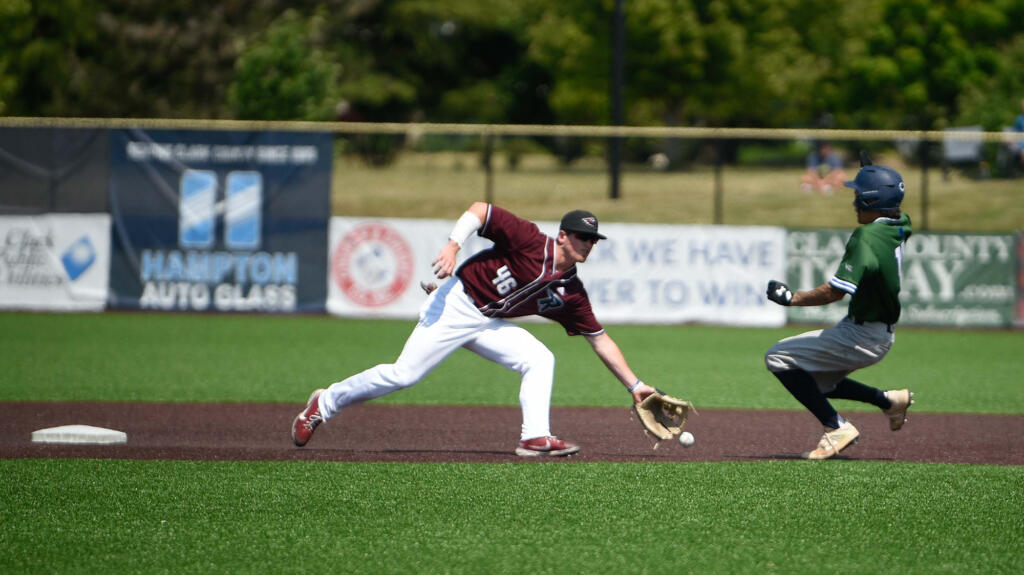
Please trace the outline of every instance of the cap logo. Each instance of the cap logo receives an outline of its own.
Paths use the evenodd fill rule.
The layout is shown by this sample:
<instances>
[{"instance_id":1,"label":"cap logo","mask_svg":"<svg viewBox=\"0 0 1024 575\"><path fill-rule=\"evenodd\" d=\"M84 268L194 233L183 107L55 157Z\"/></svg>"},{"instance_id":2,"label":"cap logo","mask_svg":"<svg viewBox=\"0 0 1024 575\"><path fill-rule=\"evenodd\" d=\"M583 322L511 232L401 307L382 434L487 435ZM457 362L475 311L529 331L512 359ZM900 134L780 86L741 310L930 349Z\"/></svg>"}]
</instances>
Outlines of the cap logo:
<instances>
[{"instance_id":1,"label":"cap logo","mask_svg":"<svg viewBox=\"0 0 1024 575\"><path fill-rule=\"evenodd\" d=\"M595 227L597 226L597 222L596 218L592 217L585 217L581 220L589 227Z\"/></svg>"}]
</instances>

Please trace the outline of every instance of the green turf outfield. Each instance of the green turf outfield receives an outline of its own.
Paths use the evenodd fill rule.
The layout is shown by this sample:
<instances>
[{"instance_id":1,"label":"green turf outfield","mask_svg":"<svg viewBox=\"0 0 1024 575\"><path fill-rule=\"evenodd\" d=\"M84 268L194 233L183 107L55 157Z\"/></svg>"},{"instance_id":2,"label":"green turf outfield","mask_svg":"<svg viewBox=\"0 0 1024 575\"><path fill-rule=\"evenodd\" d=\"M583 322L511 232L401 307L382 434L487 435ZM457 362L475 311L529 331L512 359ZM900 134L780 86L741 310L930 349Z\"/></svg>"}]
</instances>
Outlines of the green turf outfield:
<instances>
[{"instance_id":1,"label":"green turf outfield","mask_svg":"<svg viewBox=\"0 0 1024 575\"><path fill-rule=\"evenodd\" d=\"M0 313L0 347L3 351L0 401L39 400L304 402L309 392L381 362L393 362L413 325L411 321L364 321L319 317L289 317L112 313L108 314L46 314ZM777 340L811 328L794 326L778 329L746 329L700 326L619 326L607 326L636 373L651 384L690 400L699 407L793 409L798 405L763 367L762 354ZM910 387L917 395L916 412L1024 413L1024 386L1020 386L1024 332L903 329L897 331L895 347L880 365L858 372L856 378L883 388ZM465 351L459 351L417 386L378 401L392 403L517 405L518 376ZM629 398L581 337L567 337L561 328L551 323L524 324L553 350L557 358L554 405L622 406ZM860 404L840 402L844 409L860 409Z\"/></svg>"},{"instance_id":2,"label":"green turf outfield","mask_svg":"<svg viewBox=\"0 0 1024 575\"><path fill-rule=\"evenodd\" d=\"M1 461L2 487L0 573L554 573L901 573L1019 573L1024 535L1024 467L1007 467L835 462L826 465L804 462L649 464L562 464L532 465L158 462L67 460Z\"/></svg>"},{"instance_id":3,"label":"green turf outfield","mask_svg":"<svg viewBox=\"0 0 1024 575\"><path fill-rule=\"evenodd\" d=\"M1020 573L1024 564L1024 468L841 461L815 463L799 461L630 464L420 464L160 462L101 460L0 460L0 573L280 573L299 572L392 573ZM301 403L311 389L395 356L411 327L411 321L354 321L328 318L107 313L98 315L0 313L0 401L117 400L146 401L256 401ZM707 407L795 408L794 402L762 367L761 354L776 340L804 329L608 326L635 369L645 379ZM909 386L918 393L917 412L1024 413L1024 392L1019 384L1024 334L1018 332L899 329L895 348L881 365L862 372L863 380L885 387ZM514 405L519 386L514 375L461 351L418 386L384 399L393 403ZM569 338L551 324L528 325L558 356L555 404L624 406L625 395L581 338Z\"/></svg>"}]
</instances>

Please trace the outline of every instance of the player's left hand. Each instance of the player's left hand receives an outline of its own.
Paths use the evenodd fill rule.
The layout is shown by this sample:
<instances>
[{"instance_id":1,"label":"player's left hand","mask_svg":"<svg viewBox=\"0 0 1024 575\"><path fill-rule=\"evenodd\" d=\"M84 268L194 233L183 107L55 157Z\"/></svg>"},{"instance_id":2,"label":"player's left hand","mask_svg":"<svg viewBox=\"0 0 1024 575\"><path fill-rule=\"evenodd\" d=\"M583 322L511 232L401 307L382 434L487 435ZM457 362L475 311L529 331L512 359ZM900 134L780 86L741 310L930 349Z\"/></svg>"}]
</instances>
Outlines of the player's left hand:
<instances>
[{"instance_id":1,"label":"player's left hand","mask_svg":"<svg viewBox=\"0 0 1024 575\"><path fill-rule=\"evenodd\" d=\"M657 391L650 394L641 402L633 406L633 411L640 421L645 433L655 438L656 442L654 446L656 450L661 441L678 436L683 430L691 411L696 412L691 403Z\"/></svg>"},{"instance_id":2,"label":"player's left hand","mask_svg":"<svg viewBox=\"0 0 1024 575\"><path fill-rule=\"evenodd\" d=\"M768 299L783 306L787 306L791 305L793 294L789 287L785 283L774 280L770 280L767 289L767 295Z\"/></svg>"},{"instance_id":3,"label":"player's left hand","mask_svg":"<svg viewBox=\"0 0 1024 575\"><path fill-rule=\"evenodd\" d=\"M644 383L631 393L635 405L639 405L641 403L649 396L653 394L658 393L657 389Z\"/></svg>"}]
</instances>

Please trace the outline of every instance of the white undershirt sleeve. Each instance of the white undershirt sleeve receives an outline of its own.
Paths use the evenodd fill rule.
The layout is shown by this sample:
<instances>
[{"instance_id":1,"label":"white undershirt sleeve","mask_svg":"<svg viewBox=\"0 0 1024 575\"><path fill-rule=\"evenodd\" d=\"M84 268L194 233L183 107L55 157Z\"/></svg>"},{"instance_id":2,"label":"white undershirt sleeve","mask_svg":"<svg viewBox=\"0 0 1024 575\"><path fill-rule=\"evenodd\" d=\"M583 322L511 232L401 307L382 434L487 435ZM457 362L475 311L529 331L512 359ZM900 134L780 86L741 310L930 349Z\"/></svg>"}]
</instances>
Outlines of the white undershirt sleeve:
<instances>
[{"instance_id":1,"label":"white undershirt sleeve","mask_svg":"<svg viewBox=\"0 0 1024 575\"><path fill-rule=\"evenodd\" d=\"M461 248L463 244L470 236L478 231L482 227L482 223L478 217L469 211L466 211L456 222L449 236L449 240L454 241Z\"/></svg>"}]
</instances>

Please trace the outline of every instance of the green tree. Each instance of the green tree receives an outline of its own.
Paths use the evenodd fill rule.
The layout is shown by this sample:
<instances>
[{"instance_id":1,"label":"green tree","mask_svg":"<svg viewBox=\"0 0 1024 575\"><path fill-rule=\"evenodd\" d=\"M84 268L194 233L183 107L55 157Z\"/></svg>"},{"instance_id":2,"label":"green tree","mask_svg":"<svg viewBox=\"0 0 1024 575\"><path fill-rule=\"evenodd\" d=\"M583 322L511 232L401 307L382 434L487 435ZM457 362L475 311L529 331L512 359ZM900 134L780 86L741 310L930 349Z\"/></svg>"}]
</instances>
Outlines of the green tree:
<instances>
[{"instance_id":1,"label":"green tree","mask_svg":"<svg viewBox=\"0 0 1024 575\"><path fill-rule=\"evenodd\" d=\"M980 82L968 85L959 99L960 114L956 123L960 125L980 125L988 131L999 131L1011 124L1015 116L1020 113L1022 101L1024 94L1024 34L1019 34L998 55L996 65L997 73L990 75Z\"/></svg>"},{"instance_id":2,"label":"green tree","mask_svg":"<svg viewBox=\"0 0 1024 575\"><path fill-rule=\"evenodd\" d=\"M271 24L264 34L258 35L243 51L236 63L234 79L229 88L229 104L235 116L241 119L282 120L324 120L333 118L337 98L335 87L338 75L338 65L322 50L324 21L321 13L308 19L289 9Z\"/></svg>"},{"instance_id":3,"label":"green tree","mask_svg":"<svg viewBox=\"0 0 1024 575\"><path fill-rule=\"evenodd\" d=\"M335 15L331 28L332 51L344 66L339 91L362 119L397 121L409 120L478 122L505 121L511 112L520 107L528 89L519 85L529 79L518 71L536 76L536 71L519 66L525 51L520 35L523 9L519 1L505 0L482 3L475 0L404 0L389 2L370 0L349 6L343 15Z\"/></svg>"},{"instance_id":4,"label":"green tree","mask_svg":"<svg viewBox=\"0 0 1024 575\"><path fill-rule=\"evenodd\" d=\"M369 0L348 5L342 13L332 13L331 51L343 67L338 91L346 103L344 119L375 121L486 122L546 122L551 118L544 89L550 82L543 68L526 61L523 31L526 18L524 4L515 0L500 0L483 3L473 0L402 0L390 2ZM373 164L389 161L387 152L399 144L394 137L354 137L350 139Z\"/></svg>"},{"instance_id":5,"label":"green tree","mask_svg":"<svg viewBox=\"0 0 1024 575\"><path fill-rule=\"evenodd\" d=\"M835 106L835 75L848 50L844 42L850 27L843 24L859 2L825 3L803 0L632 0L626 3L626 81L627 123L646 125L784 125L805 121L819 110ZM536 22L529 28L530 56L549 70L556 80L550 96L551 106L561 121L572 123L605 123L609 120L608 95L612 1L567 0L556 3L544 3ZM814 89L827 79L833 88L823 94Z\"/></svg>"},{"instance_id":6,"label":"green tree","mask_svg":"<svg viewBox=\"0 0 1024 575\"><path fill-rule=\"evenodd\" d=\"M31 25L29 21L31 7L28 0L0 0L0 114L4 114L7 109L11 107L12 99L16 96L19 85L19 73L15 56L20 48L31 34Z\"/></svg>"},{"instance_id":7,"label":"green tree","mask_svg":"<svg viewBox=\"0 0 1024 575\"><path fill-rule=\"evenodd\" d=\"M96 34L92 23L95 17L95 6L86 0L55 0L51 2L34 2L23 0L0 0L0 112L19 115L57 115L76 111L89 89L89 76L83 73L82 54L95 46Z\"/></svg>"},{"instance_id":8,"label":"green tree","mask_svg":"<svg viewBox=\"0 0 1024 575\"><path fill-rule=\"evenodd\" d=\"M941 127L958 114L958 100L968 87L982 83L993 70L998 57L997 43L1006 40L1011 26L998 6L1004 2L967 2L955 0L885 0L880 7L881 16L877 25L867 30L865 53L850 64L847 77L846 106L853 124L860 126L912 129L933 129Z\"/></svg>"},{"instance_id":9,"label":"green tree","mask_svg":"<svg viewBox=\"0 0 1024 575\"><path fill-rule=\"evenodd\" d=\"M955 122L960 125L982 125L986 130L998 131L1009 125L1020 111L1020 102L1024 95L1024 0L1002 0L986 4L987 10L978 9L971 22L980 21L983 25L972 25L971 41L976 42L981 37L992 44L986 51L984 79L966 85L958 101L959 115Z\"/></svg>"}]
</instances>

